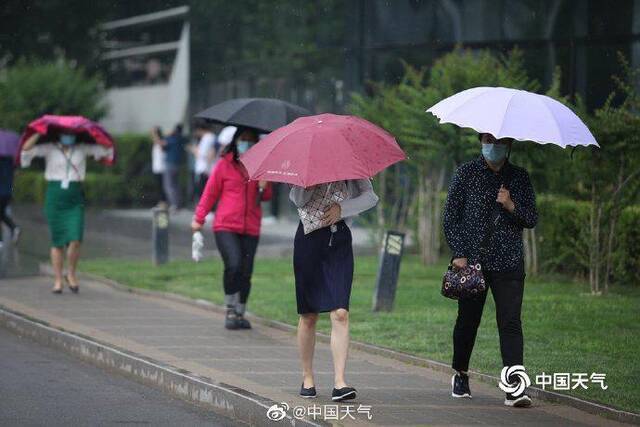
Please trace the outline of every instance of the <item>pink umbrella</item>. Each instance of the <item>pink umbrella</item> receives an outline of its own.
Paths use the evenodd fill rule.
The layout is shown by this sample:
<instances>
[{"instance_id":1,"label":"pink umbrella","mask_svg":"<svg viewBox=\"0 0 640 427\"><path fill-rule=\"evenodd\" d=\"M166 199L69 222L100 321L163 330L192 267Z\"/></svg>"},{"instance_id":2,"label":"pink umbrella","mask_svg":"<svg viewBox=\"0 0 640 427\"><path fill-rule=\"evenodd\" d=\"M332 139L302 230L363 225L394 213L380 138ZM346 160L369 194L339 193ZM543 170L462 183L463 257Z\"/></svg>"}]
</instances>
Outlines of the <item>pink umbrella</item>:
<instances>
[{"instance_id":1,"label":"pink umbrella","mask_svg":"<svg viewBox=\"0 0 640 427\"><path fill-rule=\"evenodd\" d=\"M104 158L100 161L107 165L113 165L115 162L115 148L113 139L105 129L97 123L90 120L82 116L67 116L45 115L29 123L21 138L18 153L21 151L24 144L34 133L38 133L42 135L38 142L41 143L55 141L59 141L59 137L61 133L71 133L77 135L78 142L91 143L96 143L105 147L114 149L114 155L112 159Z\"/></svg>"},{"instance_id":2,"label":"pink umbrella","mask_svg":"<svg viewBox=\"0 0 640 427\"><path fill-rule=\"evenodd\" d=\"M240 159L247 169L250 179L289 183L307 188L316 184L353 179L370 178L388 166L406 158L393 136L384 130L359 117L327 114L299 118L288 125L274 131L245 153Z\"/></svg>"}]
</instances>

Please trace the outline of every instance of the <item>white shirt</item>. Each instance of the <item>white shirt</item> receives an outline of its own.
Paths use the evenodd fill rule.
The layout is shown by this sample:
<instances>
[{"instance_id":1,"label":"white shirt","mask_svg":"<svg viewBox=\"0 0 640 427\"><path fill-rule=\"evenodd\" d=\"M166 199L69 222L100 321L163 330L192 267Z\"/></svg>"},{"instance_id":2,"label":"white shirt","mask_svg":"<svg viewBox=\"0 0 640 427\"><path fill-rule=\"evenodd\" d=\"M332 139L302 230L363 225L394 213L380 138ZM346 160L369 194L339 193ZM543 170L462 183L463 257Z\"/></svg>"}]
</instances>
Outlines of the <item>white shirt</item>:
<instances>
[{"instance_id":1,"label":"white shirt","mask_svg":"<svg viewBox=\"0 0 640 427\"><path fill-rule=\"evenodd\" d=\"M201 137L197 147L197 153L195 157L195 161L194 170L196 174L204 174L209 175L213 166L214 160L214 156L210 154L215 148L215 134L208 132Z\"/></svg>"},{"instance_id":2,"label":"white shirt","mask_svg":"<svg viewBox=\"0 0 640 427\"><path fill-rule=\"evenodd\" d=\"M97 160L105 157L112 158L114 154L112 148L107 148L97 144L73 144L65 154L60 144L48 143L34 145L30 150L21 152L21 167L28 167L35 157L45 157L45 179L48 181L84 181L86 173L86 156L92 156Z\"/></svg>"},{"instance_id":3,"label":"white shirt","mask_svg":"<svg viewBox=\"0 0 640 427\"><path fill-rule=\"evenodd\" d=\"M159 144L153 143L152 152L152 172L155 174L160 174L164 173L166 168L165 161L166 154L162 147Z\"/></svg>"},{"instance_id":4,"label":"white shirt","mask_svg":"<svg viewBox=\"0 0 640 427\"><path fill-rule=\"evenodd\" d=\"M219 144L224 145L222 146L227 145L232 141L233 137L234 136L237 129L237 127L233 126L227 126L221 130L218 136L218 140Z\"/></svg>"},{"instance_id":5,"label":"white shirt","mask_svg":"<svg viewBox=\"0 0 640 427\"><path fill-rule=\"evenodd\" d=\"M341 215L347 225L351 226L353 222L353 218L359 214L375 206L379 200L378 196L374 192L370 179L359 179L357 180L348 180L347 185L348 197L343 201L338 203L341 208ZM304 206L309 200L313 192L313 189L306 190L298 186L292 186L289 197L292 202L298 207Z\"/></svg>"}]
</instances>

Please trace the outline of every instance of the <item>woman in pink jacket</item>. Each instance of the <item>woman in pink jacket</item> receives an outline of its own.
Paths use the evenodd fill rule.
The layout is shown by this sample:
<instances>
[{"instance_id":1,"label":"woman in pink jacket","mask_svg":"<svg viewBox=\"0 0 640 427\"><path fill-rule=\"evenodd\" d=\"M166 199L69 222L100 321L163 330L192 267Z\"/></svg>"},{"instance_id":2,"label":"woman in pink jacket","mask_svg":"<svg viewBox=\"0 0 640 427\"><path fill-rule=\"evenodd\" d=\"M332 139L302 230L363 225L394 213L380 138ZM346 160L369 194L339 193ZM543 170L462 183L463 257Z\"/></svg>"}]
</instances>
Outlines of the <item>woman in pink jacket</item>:
<instances>
[{"instance_id":1,"label":"woman in pink jacket","mask_svg":"<svg viewBox=\"0 0 640 427\"><path fill-rule=\"evenodd\" d=\"M221 158L212 170L195 211L191 227L194 232L201 230L207 215L218 202L213 227L217 247L225 265L223 281L226 308L225 327L229 329L250 329L251 325L244 315L251 286L251 277L255 255L259 239L262 214L260 202L270 200L272 193L271 185L265 182L249 181L246 170L237 157L258 141L258 136L252 129L238 128L231 143L226 146Z\"/></svg>"}]
</instances>

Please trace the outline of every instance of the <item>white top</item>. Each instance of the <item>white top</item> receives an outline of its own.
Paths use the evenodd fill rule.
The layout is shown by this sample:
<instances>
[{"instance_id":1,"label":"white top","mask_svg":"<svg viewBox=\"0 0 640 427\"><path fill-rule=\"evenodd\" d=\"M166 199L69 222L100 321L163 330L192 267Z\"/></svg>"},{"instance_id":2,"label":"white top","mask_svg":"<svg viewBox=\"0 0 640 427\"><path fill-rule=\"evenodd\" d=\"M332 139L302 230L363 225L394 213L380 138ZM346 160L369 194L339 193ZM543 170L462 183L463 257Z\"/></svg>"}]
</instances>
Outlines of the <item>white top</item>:
<instances>
[{"instance_id":1,"label":"white top","mask_svg":"<svg viewBox=\"0 0 640 427\"><path fill-rule=\"evenodd\" d=\"M371 180L367 179L360 179L356 180L348 180L347 185L348 197L340 203L342 218L348 226L352 225L354 217L363 212L377 205L379 198L374 192ZM302 187L293 185L291 189L289 197L292 202L298 207L304 206L309 200L313 192L312 188L306 190Z\"/></svg>"},{"instance_id":2,"label":"white top","mask_svg":"<svg viewBox=\"0 0 640 427\"><path fill-rule=\"evenodd\" d=\"M210 153L215 149L215 134L207 131L201 138L197 147L197 153L195 157L195 161L194 170L196 174L205 174L209 175L213 166L215 159Z\"/></svg>"},{"instance_id":3,"label":"white top","mask_svg":"<svg viewBox=\"0 0 640 427\"><path fill-rule=\"evenodd\" d=\"M165 162L166 154L162 147L159 144L153 143L152 150L152 172L155 174L161 174L165 172L166 167Z\"/></svg>"},{"instance_id":4,"label":"white top","mask_svg":"<svg viewBox=\"0 0 640 427\"><path fill-rule=\"evenodd\" d=\"M113 158L114 153L112 148L106 148L97 144L73 144L65 154L60 144L48 143L34 145L30 150L21 152L21 163L22 167L28 167L35 157L45 157L45 179L48 181L84 181L86 172L86 156L92 156L97 160L106 157Z\"/></svg>"}]
</instances>

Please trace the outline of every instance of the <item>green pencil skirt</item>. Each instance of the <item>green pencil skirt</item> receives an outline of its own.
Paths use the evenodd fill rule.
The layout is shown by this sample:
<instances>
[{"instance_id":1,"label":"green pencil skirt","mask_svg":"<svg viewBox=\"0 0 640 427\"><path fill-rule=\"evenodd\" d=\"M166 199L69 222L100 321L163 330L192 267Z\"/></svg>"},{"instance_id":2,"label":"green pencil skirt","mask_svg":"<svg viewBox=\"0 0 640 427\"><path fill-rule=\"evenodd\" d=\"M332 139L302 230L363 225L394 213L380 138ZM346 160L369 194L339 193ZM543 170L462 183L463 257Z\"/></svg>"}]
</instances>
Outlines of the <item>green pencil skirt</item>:
<instances>
[{"instance_id":1,"label":"green pencil skirt","mask_svg":"<svg viewBox=\"0 0 640 427\"><path fill-rule=\"evenodd\" d=\"M82 241L84 228L84 194L81 182L71 181L67 189L61 188L61 181L48 181L46 194L44 211L46 216L50 232L52 247L63 247L74 241Z\"/></svg>"}]
</instances>

